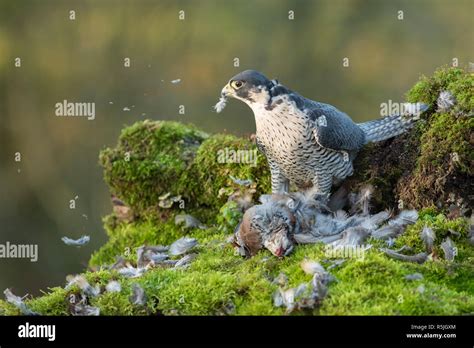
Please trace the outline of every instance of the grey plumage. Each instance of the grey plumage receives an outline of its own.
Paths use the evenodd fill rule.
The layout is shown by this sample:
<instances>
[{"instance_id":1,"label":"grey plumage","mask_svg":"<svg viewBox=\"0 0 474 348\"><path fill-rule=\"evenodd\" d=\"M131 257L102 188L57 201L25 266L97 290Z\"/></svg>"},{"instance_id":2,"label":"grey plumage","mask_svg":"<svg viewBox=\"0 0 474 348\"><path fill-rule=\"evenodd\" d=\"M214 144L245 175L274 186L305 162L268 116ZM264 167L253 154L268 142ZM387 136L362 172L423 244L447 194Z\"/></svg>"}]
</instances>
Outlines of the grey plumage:
<instances>
[{"instance_id":1,"label":"grey plumage","mask_svg":"<svg viewBox=\"0 0 474 348\"><path fill-rule=\"evenodd\" d=\"M423 241L428 252L431 252L433 247L434 242L436 238L436 236L432 228L429 227L425 225L422 230L421 233L421 238Z\"/></svg>"},{"instance_id":2,"label":"grey plumage","mask_svg":"<svg viewBox=\"0 0 474 348\"><path fill-rule=\"evenodd\" d=\"M12 304L19 309L21 314L24 315L30 316L31 315L38 315L38 313L32 311L24 302L22 298L13 294L10 289L5 289L4 292L5 297L6 301Z\"/></svg>"},{"instance_id":3,"label":"grey plumage","mask_svg":"<svg viewBox=\"0 0 474 348\"><path fill-rule=\"evenodd\" d=\"M427 260L428 256L428 254L424 252L413 255L407 255L401 254L389 249L383 248L379 249L384 252L386 255L390 257L398 260L412 262L419 263L423 263Z\"/></svg>"},{"instance_id":4,"label":"grey plumage","mask_svg":"<svg viewBox=\"0 0 474 348\"><path fill-rule=\"evenodd\" d=\"M369 236L381 239L386 239L397 236L405 230L406 225L416 222L418 215L416 211L403 211L392 220L390 211L382 211L376 214L357 214L350 215L346 212L340 211L333 213L328 210L322 197L318 196L314 199L311 194L298 192L289 194L264 195L260 197L262 204L256 205L246 211L241 222L236 229L234 237L234 244L242 256L253 256L261 249L265 248L269 250L276 256L281 257L289 254L293 249L295 244L310 244L320 242L327 244L331 243L335 247L362 245ZM379 227L386 222L384 229Z\"/></svg>"},{"instance_id":5,"label":"grey plumage","mask_svg":"<svg viewBox=\"0 0 474 348\"><path fill-rule=\"evenodd\" d=\"M456 99L452 93L448 91L442 91L439 96L437 100L438 111L443 112L445 112L451 110L452 108L456 103Z\"/></svg>"},{"instance_id":6,"label":"grey plumage","mask_svg":"<svg viewBox=\"0 0 474 348\"><path fill-rule=\"evenodd\" d=\"M457 249L453 241L448 237L447 236L446 240L441 243L441 245L440 245L445 255L445 259L450 262L453 261L457 253Z\"/></svg>"},{"instance_id":7,"label":"grey plumage","mask_svg":"<svg viewBox=\"0 0 474 348\"><path fill-rule=\"evenodd\" d=\"M409 274L404 277L407 280L413 281L417 280L421 280L423 279L423 275L420 273L412 273L414 274Z\"/></svg>"},{"instance_id":8,"label":"grey plumage","mask_svg":"<svg viewBox=\"0 0 474 348\"><path fill-rule=\"evenodd\" d=\"M228 97L236 98L248 104L254 112L256 124L257 145L267 158L271 173L273 193L288 192L290 180L301 189L312 185L319 193L328 194L334 181L339 181L353 174L352 162L359 150L368 142L384 140L405 132L419 118L419 114L391 116L360 124L354 123L350 117L333 106L308 99L290 90L275 80L270 80L257 71L247 70L233 77L221 92L221 100L215 109L221 111ZM419 109L426 110L424 105Z\"/></svg>"}]
</instances>

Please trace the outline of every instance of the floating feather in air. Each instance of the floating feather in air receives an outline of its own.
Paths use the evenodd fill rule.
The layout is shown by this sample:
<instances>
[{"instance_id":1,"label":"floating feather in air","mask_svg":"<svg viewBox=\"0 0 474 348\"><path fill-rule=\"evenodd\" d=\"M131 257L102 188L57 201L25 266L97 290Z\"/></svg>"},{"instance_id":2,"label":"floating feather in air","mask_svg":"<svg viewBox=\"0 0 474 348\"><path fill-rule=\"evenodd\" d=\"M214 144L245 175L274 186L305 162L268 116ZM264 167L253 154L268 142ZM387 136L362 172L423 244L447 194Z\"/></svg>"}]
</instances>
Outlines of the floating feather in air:
<instances>
[{"instance_id":1,"label":"floating feather in air","mask_svg":"<svg viewBox=\"0 0 474 348\"><path fill-rule=\"evenodd\" d=\"M66 245L80 247L87 244L90 240L90 236L84 235L83 236L76 240L74 240L65 236L66 237L62 237L61 239Z\"/></svg>"}]
</instances>

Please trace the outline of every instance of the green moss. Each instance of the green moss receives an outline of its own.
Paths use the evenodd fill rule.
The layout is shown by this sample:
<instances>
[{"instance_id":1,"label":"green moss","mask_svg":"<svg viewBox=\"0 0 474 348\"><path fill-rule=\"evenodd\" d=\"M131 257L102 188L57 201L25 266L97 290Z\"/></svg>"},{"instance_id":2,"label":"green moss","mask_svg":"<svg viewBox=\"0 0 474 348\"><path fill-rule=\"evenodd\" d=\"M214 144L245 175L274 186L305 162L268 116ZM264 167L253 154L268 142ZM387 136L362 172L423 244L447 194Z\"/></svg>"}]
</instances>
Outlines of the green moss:
<instances>
[{"instance_id":1,"label":"green moss","mask_svg":"<svg viewBox=\"0 0 474 348\"><path fill-rule=\"evenodd\" d=\"M49 292L40 297L25 301L25 302L30 308L32 310L42 315L66 315L70 312L68 311L69 305L70 296L73 292L60 287L54 287L49 290Z\"/></svg>"},{"instance_id":2,"label":"green moss","mask_svg":"<svg viewBox=\"0 0 474 348\"><path fill-rule=\"evenodd\" d=\"M248 140L230 135L226 135L218 134L207 139L198 149L194 165L194 172L198 176L193 178L199 187L199 196L196 201L201 205L210 206L218 210L226 201L227 197L218 193L222 188L233 186L231 176L235 178L244 180L248 179L256 182L256 196L269 191L271 186L270 183L270 177L265 157L258 151L255 145Z\"/></svg>"},{"instance_id":3,"label":"green moss","mask_svg":"<svg viewBox=\"0 0 474 348\"><path fill-rule=\"evenodd\" d=\"M174 224L174 219L170 218L167 222L163 222L158 224L153 220L140 221L133 223L122 223L111 229L110 225L107 229L109 237L108 242L92 255L90 262L90 266L97 266L114 263L116 256L121 256L127 260L136 260L136 249L144 244L149 245L166 245L183 236L184 232Z\"/></svg>"},{"instance_id":4,"label":"green moss","mask_svg":"<svg viewBox=\"0 0 474 348\"><path fill-rule=\"evenodd\" d=\"M103 315L285 315L285 309L273 307L273 295L278 286L271 281L281 272L288 276L288 287L295 287L312 279L301 270L300 263L306 257L329 267L332 263L322 244L297 246L289 257L278 259L265 250L250 259L240 258L226 240L242 217L241 208L229 196L246 190L256 197L270 191L270 177L265 159L250 140L222 134L208 136L192 126L187 126L174 122L142 121L124 129L116 147L102 150L100 157L105 179L111 191L133 208L138 218L131 222L122 222L113 213L103 219L109 241L91 256L90 267L99 271L83 273L92 286L99 285L102 291L110 280L118 280L123 288L119 293L102 292L98 297L89 299L89 304L98 307ZM465 241L469 223L464 218L448 219L443 212L448 205L463 199L469 201L473 157L470 136L472 132L473 76L460 69L443 68L429 78L423 77L408 93L408 101L430 103L430 110L410 133L379 144L371 144L362 151L355 165L355 176L350 180L355 187L369 183L375 186L374 208L395 207L401 198L407 207L421 208L419 221L396 240L395 247L410 246L415 253L425 250L419 234L425 225L432 227L437 237L431 259L422 265L391 259L378 249L384 245L383 241L368 239L373 246L361 259L349 259L329 271L337 279L329 285L329 295L317 309L293 314L332 315L447 315L474 314L474 248ZM152 268L139 278L129 279L100 266L112 264L119 255L135 265L137 247L144 245L168 244L186 234L198 240L197 257L187 269ZM74 286L67 290L61 287L53 288L43 295L26 301L33 311L48 315L69 315L71 297L79 296L80 290ZM437 114L435 103L440 91L446 89L454 93L458 103L452 111ZM175 214L190 213L210 228L183 230L174 224ZM458 254L453 262L445 261L439 244L449 235L457 245ZM186 205L163 209L158 206L160 196L166 192L182 196ZM146 306L132 305L129 300L134 282L143 287L147 296ZM0 315L19 315L18 309L0 299ZM231 177L255 182L252 187L244 189L234 183ZM408 282L405 275L420 272L424 279ZM452 152L457 152L459 161L452 162Z\"/></svg>"},{"instance_id":5,"label":"green moss","mask_svg":"<svg viewBox=\"0 0 474 348\"><path fill-rule=\"evenodd\" d=\"M186 198L191 198L185 186L180 186L179 178L186 172L190 165L197 149L207 135L193 126L186 126L176 122L144 120L124 129L121 134L117 145L114 149L109 148L102 150L99 157L100 163L104 168L104 177L112 192L118 196L138 212L157 206L161 195L170 192L175 195L181 195Z\"/></svg>"},{"instance_id":6,"label":"green moss","mask_svg":"<svg viewBox=\"0 0 474 348\"><path fill-rule=\"evenodd\" d=\"M474 155L472 148L472 135L474 131L474 75L462 69L445 67L438 70L430 77L423 76L407 94L408 102L423 102L429 104L430 108L411 131L398 137L368 146L360 153L355 163L355 175L348 180L348 185L355 189L366 184L371 184L377 188L373 201L376 208L390 208L402 201L405 207L419 209L433 205L446 210L454 203L464 211L469 212L474 203L469 184L473 181ZM456 100L455 106L450 111L442 112L437 110L437 100L441 91L452 92Z\"/></svg>"},{"instance_id":7,"label":"green moss","mask_svg":"<svg viewBox=\"0 0 474 348\"><path fill-rule=\"evenodd\" d=\"M193 230L190 235L198 239L200 244L196 250L198 256L188 269L180 270L157 268L151 269L138 279L121 278L115 271L86 272L86 279L94 286L98 283L103 289L110 280L119 280L123 290L118 293L103 293L96 298L90 299L90 304L99 307L103 315L284 315L284 309L273 307L272 296L277 287L272 281L281 271L288 276L288 286L292 287L311 280L311 276L304 273L299 265L304 258L318 261L327 268L331 263L325 252L325 246L321 244L298 246L290 256L283 259L277 259L267 251L262 251L252 258L246 259L236 255L232 247L224 241L228 235L214 228L207 231ZM450 228L460 232L462 236L455 240L460 251L454 262L450 263L439 257L420 265L390 259L375 247L366 252L363 259L348 259L342 264L330 270L336 279L329 287L329 294L320 307L313 310L293 314L334 315L456 315L474 312L474 283L472 279L474 260L474 248L465 243L466 221L461 219L449 220L442 215L432 215L425 213L422 221L411 228L396 243L403 241L417 249L421 247L419 233L424 223L431 223L439 236L438 243ZM56 287L49 293L27 302L32 309L44 314L67 314L69 296L78 292L73 286L69 291ZM146 306L131 305L129 299L133 282L140 284L145 291L148 299ZM151 244L156 243L155 234L148 234L149 224L131 225L126 232L138 235L147 235L140 242ZM0 309L5 314L19 314L12 306L0 301ZM416 281L407 281L404 276L416 272L423 274L424 279ZM420 285L424 285L424 293L417 290Z\"/></svg>"},{"instance_id":8,"label":"green moss","mask_svg":"<svg viewBox=\"0 0 474 348\"><path fill-rule=\"evenodd\" d=\"M407 100L410 102L423 102L429 104L434 108L440 92L446 90L450 92L455 96L457 103L457 108L468 113L472 113L474 109L474 76L463 69L446 66L435 71L431 77L422 76L418 82L407 92Z\"/></svg>"}]
</instances>

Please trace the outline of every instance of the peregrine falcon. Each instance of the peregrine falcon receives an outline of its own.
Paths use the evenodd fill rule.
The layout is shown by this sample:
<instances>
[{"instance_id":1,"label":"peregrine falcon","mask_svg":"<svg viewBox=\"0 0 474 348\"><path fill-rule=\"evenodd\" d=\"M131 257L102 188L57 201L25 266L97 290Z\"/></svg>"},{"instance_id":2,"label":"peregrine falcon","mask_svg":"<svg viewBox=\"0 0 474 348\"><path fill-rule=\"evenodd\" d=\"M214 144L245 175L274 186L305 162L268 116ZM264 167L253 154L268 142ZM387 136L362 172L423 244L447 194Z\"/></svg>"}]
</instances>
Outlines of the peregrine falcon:
<instances>
[{"instance_id":1,"label":"peregrine falcon","mask_svg":"<svg viewBox=\"0 0 474 348\"><path fill-rule=\"evenodd\" d=\"M420 112L425 111L428 106L420 104L411 104L416 111L407 114L391 116L363 123L354 123L350 117L333 106L308 99L292 91L275 80L270 80L255 70L247 70L234 76L222 90L220 102L215 107L219 113L225 105L227 98L233 98L243 101L251 108L255 116L257 147L266 157L271 171L272 193L284 193L289 191L289 181L293 182L300 190L313 186L315 192L325 195L329 195L333 182L339 182L353 174L353 161L358 151L369 142L381 141L398 135L408 130L419 117Z\"/></svg>"}]
</instances>

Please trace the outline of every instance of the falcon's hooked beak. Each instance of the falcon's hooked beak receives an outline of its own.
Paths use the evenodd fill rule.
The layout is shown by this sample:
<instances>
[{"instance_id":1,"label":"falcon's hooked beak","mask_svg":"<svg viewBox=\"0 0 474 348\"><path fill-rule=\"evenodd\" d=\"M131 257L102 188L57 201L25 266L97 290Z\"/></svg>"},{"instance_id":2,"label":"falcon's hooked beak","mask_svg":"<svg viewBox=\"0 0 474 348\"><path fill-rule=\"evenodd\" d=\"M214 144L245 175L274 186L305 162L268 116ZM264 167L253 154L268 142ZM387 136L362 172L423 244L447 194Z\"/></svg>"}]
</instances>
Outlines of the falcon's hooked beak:
<instances>
[{"instance_id":1,"label":"falcon's hooked beak","mask_svg":"<svg viewBox=\"0 0 474 348\"><path fill-rule=\"evenodd\" d=\"M225 98L228 97L233 97L234 91L228 82L224 87L221 92L221 97Z\"/></svg>"}]
</instances>

